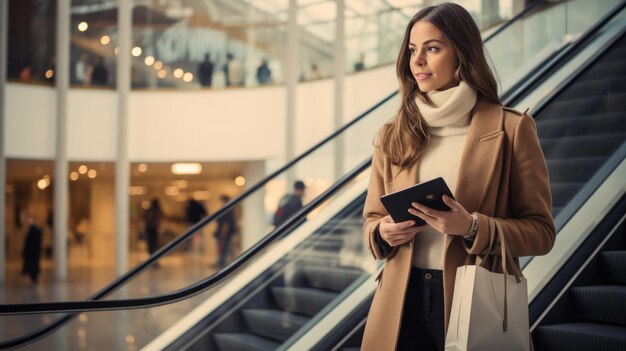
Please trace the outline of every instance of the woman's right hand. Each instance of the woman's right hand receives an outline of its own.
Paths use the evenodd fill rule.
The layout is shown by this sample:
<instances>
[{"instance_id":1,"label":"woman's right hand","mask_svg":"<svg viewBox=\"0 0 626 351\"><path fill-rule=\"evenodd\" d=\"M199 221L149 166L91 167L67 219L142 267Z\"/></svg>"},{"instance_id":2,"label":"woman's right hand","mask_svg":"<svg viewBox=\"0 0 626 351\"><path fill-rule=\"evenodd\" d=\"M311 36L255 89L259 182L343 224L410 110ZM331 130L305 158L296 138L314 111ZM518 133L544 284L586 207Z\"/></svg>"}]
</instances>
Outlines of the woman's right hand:
<instances>
[{"instance_id":1,"label":"woman's right hand","mask_svg":"<svg viewBox=\"0 0 626 351\"><path fill-rule=\"evenodd\" d=\"M379 226L379 231L382 238L384 240L392 247L399 246L408 242L419 232L428 227L426 225L415 227L415 221L411 220L398 223L394 223L393 219L388 215L381 219Z\"/></svg>"}]
</instances>

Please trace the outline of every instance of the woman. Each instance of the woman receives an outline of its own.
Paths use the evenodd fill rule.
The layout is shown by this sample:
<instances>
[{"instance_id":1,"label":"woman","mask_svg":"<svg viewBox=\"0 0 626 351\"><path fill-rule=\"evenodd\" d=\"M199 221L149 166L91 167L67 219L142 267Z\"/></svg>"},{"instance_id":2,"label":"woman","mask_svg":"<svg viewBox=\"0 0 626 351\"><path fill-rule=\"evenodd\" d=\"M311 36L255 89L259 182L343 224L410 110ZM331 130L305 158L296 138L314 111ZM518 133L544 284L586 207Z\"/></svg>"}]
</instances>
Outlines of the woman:
<instances>
[{"instance_id":1,"label":"woman","mask_svg":"<svg viewBox=\"0 0 626 351\"><path fill-rule=\"evenodd\" d=\"M396 117L383 126L377 137L364 212L364 234L374 258L387 260L369 313L362 344L362 350L443 350L457 267L476 263L476 255L485 254L492 234L489 230L491 221L497 221L502 225L509 249L514 257L547 254L553 245L556 234L551 214L551 198L546 164L539 143L533 119L527 115L502 107L498 97L496 81L487 63L479 30L468 12L459 5L447 3L423 9L412 18L407 27L397 61L397 74L403 103ZM439 176L443 177L457 200L443 197L451 212L439 212L418 204L407 210L426 221L427 225L416 227L413 221L394 223L379 200L381 196Z\"/></svg>"}]
</instances>

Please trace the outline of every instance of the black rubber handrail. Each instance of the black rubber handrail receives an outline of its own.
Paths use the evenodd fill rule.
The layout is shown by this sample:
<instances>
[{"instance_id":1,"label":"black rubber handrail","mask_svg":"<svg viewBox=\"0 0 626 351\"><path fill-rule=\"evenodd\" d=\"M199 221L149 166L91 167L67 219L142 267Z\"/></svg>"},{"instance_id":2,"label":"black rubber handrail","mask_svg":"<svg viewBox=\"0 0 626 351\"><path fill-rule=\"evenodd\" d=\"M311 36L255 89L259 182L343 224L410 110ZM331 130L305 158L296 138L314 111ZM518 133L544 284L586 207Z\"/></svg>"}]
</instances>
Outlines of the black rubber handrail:
<instances>
[{"instance_id":1,"label":"black rubber handrail","mask_svg":"<svg viewBox=\"0 0 626 351\"><path fill-rule=\"evenodd\" d=\"M77 312L144 308L152 306L157 306L178 301L197 294L219 282L241 267L259 251L284 234L286 230L307 214L308 205L258 243L252 248L215 274L185 288L166 294L153 297L132 299L109 300L105 301L99 300L118 289L131 278L190 238L197 230L231 210L246 198L276 177L336 137L396 95L399 91L395 91L378 103L348 123L337 130L305 152L277 170L264 178L258 183L226 204L216 212L190 227L187 231L171 241L150 257L84 301L72 301L41 303L0 305L0 315L13 315L60 312L67 311L73 312L62 317L24 336L0 343L0 349L15 347L27 343L32 342L54 330L75 317ZM508 22L513 22L518 20L537 6L546 1L538 1L531 4L531 9L526 9ZM369 167L372 158L370 158L341 179L357 173L354 172ZM485 41L489 40L511 24L509 23L487 37ZM317 198L319 199L332 189L336 192L339 188L333 186ZM246 255L262 244L253 254ZM312 205L317 199L308 204Z\"/></svg>"}]
</instances>

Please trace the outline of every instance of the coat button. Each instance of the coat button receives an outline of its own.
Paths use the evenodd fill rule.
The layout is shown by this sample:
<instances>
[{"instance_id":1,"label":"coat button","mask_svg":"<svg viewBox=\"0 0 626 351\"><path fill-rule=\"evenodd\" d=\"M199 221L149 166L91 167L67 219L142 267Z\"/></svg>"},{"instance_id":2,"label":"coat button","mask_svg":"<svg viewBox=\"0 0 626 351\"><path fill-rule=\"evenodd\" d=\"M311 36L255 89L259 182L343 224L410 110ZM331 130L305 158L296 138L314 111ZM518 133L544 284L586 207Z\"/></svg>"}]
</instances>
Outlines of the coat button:
<instances>
[{"instance_id":1,"label":"coat button","mask_svg":"<svg viewBox=\"0 0 626 351\"><path fill-rule=\"evenodd\" d=\"M426 280L430 280L432 278L432 274L430 273L426 273L425 276L424 276Z\"/></svg>"}]
</instances>

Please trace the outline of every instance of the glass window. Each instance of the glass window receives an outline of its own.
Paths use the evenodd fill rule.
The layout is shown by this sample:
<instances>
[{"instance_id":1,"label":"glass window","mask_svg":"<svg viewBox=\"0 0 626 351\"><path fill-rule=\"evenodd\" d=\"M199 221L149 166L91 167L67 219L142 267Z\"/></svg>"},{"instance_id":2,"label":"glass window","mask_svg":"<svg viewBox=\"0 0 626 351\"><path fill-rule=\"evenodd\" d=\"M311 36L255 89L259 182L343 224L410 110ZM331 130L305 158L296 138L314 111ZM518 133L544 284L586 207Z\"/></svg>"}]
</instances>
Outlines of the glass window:
<instances>
[{"instance_id":1,"label":"glass window","mask_svg":"<svg viewBox=\"0 0 626 351\"><path fill-rule=\"evenodd\" d=\"M56 0L9 0L8 59L7 76L10 81L31 82L41 82L53 84L55 79L56 12Z\"/></svg>"},{"instance_id":2,"label":"glass window","mask_svg":"<svg viewBox=\"0 0 626 351\"><path fill-rule=\"evenodd\" d=\"M187 1L154 1L148 6L136 6L134 11L133 26L133 66L132 82L133 88L215 88L253 86L281 83L284 53L286 10L286 3L267 1L241 2L236 4L223 1L185 0Z\"/></svg>"},{"instance_id":3,"label":"glass window","mask_svg":"<svg viewBox=\"0 0 626 351\"><path fill-rule=\"evenodd\" d=\"M72 0L71 7L71 18L70 23L71 29L70 82L73 87L115 87L116 81L116 56L119 50L117 43L117 25L118 17L117 1Z\"/></svg>"}]
</instances>

